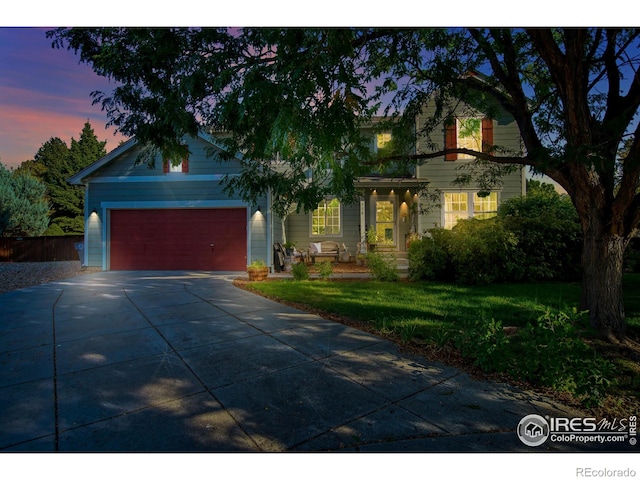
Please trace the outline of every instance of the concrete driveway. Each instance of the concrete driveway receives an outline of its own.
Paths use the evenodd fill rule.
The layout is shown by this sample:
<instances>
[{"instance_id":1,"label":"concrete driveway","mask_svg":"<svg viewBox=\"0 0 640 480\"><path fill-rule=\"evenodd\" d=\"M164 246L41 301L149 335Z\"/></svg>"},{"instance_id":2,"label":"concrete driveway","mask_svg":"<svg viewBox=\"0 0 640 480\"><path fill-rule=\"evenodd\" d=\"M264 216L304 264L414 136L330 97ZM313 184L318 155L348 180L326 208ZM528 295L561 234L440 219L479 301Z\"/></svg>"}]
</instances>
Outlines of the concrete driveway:
<instances>
[{"instance_id":1,"label":"concrete driveway","mask_svg":"<svg viewBox=\"0 0 640 480\"><path fill-rule=\"evenodd\" d=\"M576 445L525 446L515 434L519 420L532 413L571 417L574 413L542 397L503 385L477 381L456 369L401 353L393 344L378 337L253 295L232 285L234 276L187 272L103 272L0 295L0 451L126 452L319 451L417 451L424 452L584 450Z\"/></svg>"}]
</instances>

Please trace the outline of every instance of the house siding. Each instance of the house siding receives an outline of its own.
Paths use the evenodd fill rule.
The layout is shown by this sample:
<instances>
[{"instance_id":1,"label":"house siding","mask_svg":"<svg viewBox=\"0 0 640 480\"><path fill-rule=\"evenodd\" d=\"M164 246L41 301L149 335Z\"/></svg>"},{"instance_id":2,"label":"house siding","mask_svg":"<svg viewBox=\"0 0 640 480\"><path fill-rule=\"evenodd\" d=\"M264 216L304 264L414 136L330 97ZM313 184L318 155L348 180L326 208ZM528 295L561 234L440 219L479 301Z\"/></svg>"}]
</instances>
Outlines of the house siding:
<instances>
[{"instance_id":1,"label":"house siding","mask_svg":"<svg viewBox=\"0 0 640 480\"><path fill-rule=\"evenodd\" d=\"M473 161L469 159L448 160L442 157L428 160L415 168L415 183L428 182L428 186L431 191L441 193L439 202L430 203L424 198L417 198L415 184L398 184L397 188L390 188L388 180L378 184L371 176L366 187L362 189L363 197L366 201L365 216L365 229L373 223L373 203L376 198L384 198L395 199L397 208L396 241L395 247L400 251L404 251L414 223L416 233L423 233L431 228L443 226L442 193L455 191L478 192L478 185L469 185L464 187L454 186L453 182L460 172L460 167ZM298 248L307 248L309 243L313 241L332 240L346 244L352 255L356 252L360 237L360 208L358 203L353 205L343 205L342 214L342 232L340 236L310 237L310 214L294 214L289 216L286 223L287 232L287 240L296 243ZM522 149L518 127L514 120L504 112L491 122L492 128L493 144L512 151L515 155L519 155ZM498 204L510 198L516 197L524 194L524 168L518 168L516 172L503 177L501 186L495 189L498 194ZM427 145L434 144L436 149L441 150L445 148L446 127L442 124L427 137L418 138L415 147L415 153L426 153L432 151ZM421 131L425 118L434 113L433 107L429 106L416 121L416 131ZM412 207L417 200L419 214L414 218ZM374 131L371 129L372 147L375 143Z\"/></svg>"},{"instance_id":2,"label":"house siding","mask_svg":"<svg viewBox=\"0 0 640 480\"><path fill-rule=\"evenodd\" d=\"M464 187L454 186L452 182L459 175L461 167L474 161L470 159L447 160L443 157L431 159L418 166L416 174L417 178L429 181L429 190L442 192L461 191L476 192L480 189L476 185L469 185ZM493 144L505 148L516 154L521 154L522 150L518 126L512 118L504 112L493 120ZM525 170L520 168L515 172L503 177L501 186L495 190L498 194L498 200L499 204L508 199L523 195L523 190ZM431 228L442 226L442 210L441 205L428 204L421 198L421 211L425 212L418 216L418 222L417 231L421 233ZM433 131L429 137L420 137L417 142L417 154L433 151L427 146L432 141L436 150L444 149L446 130L443 123ZM419 132L424 122L423 120L433 113L433 107L426 107L423 116L417 119L417 128Z\"/></svg>"},{"instance_id":3,"label":"house siding","mask_svg":"<svg viewBox=\"0 0 640 480\"><path fill-rule=\"evenodd\" d=\"M341 234L337 236L333 235L321 236L311 236L311 212L307 213L292 214L287 218L286 229L287 240L295 243L297 248L307 250L311 242L319 242L327 240L334 241L347 246L349 252L354 256L357 248L357 244L360 240L359 235L360 213L359 204L342 204L341 211Z\"/></svg>"},{"instance_id":4,"label":"house siding","mask_svg":"<svg viewBox=\"0 0 640 480\"><path fill-rule=\"evenodd\" d=\"M85 199L87 218L86 240L87 248L87 265L109 269L108 248L110 210L115 208L148 209L179 208L247 208L247 259L263 259L270 263L271 258L267 244L269 238L267 201L263 198L259 204L262 211L256 216L256 206L250 206L238 198L230 198L223 190L221 183L222 175L239 172L238 162L230 161L221 163L207 156L207 149L212 145L202 139L189 139L189 173L163 173L161 157L155 157L156 168L150 169L144 165L134 165L140 150L136 145L85 180ZM90 214L95 209L98 214Z\"/></svg>"},{"instance_id":5,"label":"house siding","mask_svg":"<svg viewBox=\"0 0 640 480\"><path fill-rule=\"evenodd\" d=\"M196 138L185 141L189 149L189 171L186 175L231 174L238 173L239 167L237 161L221 161L218 148L201 138ZM136 160L142 152L142 148L136 144L120 158L101 169L99 173L100 177L159 177L181 175L181 173L163 173L163 161L159 153L154 159L152 168L146 164L136 164Z\"/></svg>"}]
</instances>

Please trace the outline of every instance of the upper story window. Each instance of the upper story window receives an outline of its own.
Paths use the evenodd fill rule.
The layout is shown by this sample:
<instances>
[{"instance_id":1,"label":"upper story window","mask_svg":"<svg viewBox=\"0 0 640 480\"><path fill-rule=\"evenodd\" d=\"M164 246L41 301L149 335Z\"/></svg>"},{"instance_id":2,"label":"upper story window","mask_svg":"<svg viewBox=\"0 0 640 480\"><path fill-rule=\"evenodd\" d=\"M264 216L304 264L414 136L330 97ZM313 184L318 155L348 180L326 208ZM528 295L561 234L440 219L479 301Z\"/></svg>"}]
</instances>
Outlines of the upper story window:
<instances>
[{"instance_id":1,"label":"upper story window","mask_svg":"<svg viewBox=\"0 0 640 480\"><path fill-rule=\"evenodd\" d=\"M180 162L174 165L168 158L163 159L163 173L167 174L170 173L188 173L189 169L189 164L188 153ZM185 150L188 147L184 146Z\"/></svg>"},{"instance_id":2,"label":"upper story window","mask_svg":"<svg viewBox=\"0 0 640 480\"><path fill-rule=\"evenodd\" d=\"M456 119L456 131L457 135L456 139L458 148L463 148L478 151L482 151L482 120L479 118L467 117L469 118L460 118ZM473 156L466 154L458 154L458 159L473 158Z\"/></svg>"},{"instance_id":3,"label":"upper story window","mask_svg":"<svg viewBox=\"0 0 640 480\"><path fill-rule=\"evenodd\" d=\"M182 173L183 171L183 162L182 160L179 164L175 165L170 162L169 171L169 173Z\"/></svg>"},{"instance_id":4,"label":"upper story window","mask_svg":"<svg viewBox=\"0 0 640 480\"><path fill-rule=\"evenodd\" d=\"M326 200L319 204L317 208L313 211L312 215L311 236L336 236L341 234L341 206L340 201L336 198L330 200Z\"/></svg>"},{"instance_id":5,"label":"upper story window","mask_svg":"<svg viewBox=\"0 0 640 480\"><path fill-rule=\"evenodd\" d=\"M384 149L391 140L391 133L380 133L376 135L376 146L377 150Z\"/></svg>"},{"instance_id":6,"label":"upper story window","mask_svg":"<svg viewBox=\"0 0 640 480\"><path fill-rule=\"evenodd\" d=\"M445 127L445 148L449 149L456 148L462 148L482 152L487 152L489 147L493 144L493 120L487 118L473 117L459 117ZM473 155L458 153L447 153L444 160L470 159L475 157Z\"/></svg>"}]
</instances>

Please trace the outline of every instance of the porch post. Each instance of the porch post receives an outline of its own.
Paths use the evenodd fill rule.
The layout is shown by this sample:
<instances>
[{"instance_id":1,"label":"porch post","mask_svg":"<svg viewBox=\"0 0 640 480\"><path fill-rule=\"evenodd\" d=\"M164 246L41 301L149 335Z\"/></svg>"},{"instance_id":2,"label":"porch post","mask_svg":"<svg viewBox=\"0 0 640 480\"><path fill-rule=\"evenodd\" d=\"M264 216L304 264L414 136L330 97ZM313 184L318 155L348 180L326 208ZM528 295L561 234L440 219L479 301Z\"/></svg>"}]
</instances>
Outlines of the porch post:
<instances>
[{"instance_id":1,"label":"porch post","mask_svg":"<svg viewBox=\"0 0 640 480\"><path fill-rule=\"evenodd\" d=\"M359 253L366 253L366 229L365 206L365 200L360 200L360 240L361 244Z\"/></svg>"}]
</instances>

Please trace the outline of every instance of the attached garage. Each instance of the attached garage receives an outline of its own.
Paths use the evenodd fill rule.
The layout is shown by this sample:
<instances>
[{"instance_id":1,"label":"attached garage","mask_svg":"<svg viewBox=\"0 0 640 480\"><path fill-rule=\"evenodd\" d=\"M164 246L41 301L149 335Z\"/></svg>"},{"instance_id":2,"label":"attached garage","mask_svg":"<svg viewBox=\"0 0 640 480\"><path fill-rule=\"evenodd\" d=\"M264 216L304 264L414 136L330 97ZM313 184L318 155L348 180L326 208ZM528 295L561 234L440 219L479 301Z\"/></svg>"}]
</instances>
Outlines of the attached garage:
<instances>
[{"instance_id":1,"label":"attached garage","mask_svg":"<svg viewBox=\"0 0 640 480\"><path fill-rule=\"evenodd\" d=\"M188 209L114 209L110 211L109 245L110 270L194 270L217 271L242 271L246 269L247 261L247 208L222 208L204 209L190 208Z\"/></svg>"}]
</instances>

